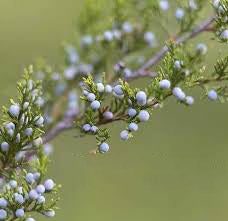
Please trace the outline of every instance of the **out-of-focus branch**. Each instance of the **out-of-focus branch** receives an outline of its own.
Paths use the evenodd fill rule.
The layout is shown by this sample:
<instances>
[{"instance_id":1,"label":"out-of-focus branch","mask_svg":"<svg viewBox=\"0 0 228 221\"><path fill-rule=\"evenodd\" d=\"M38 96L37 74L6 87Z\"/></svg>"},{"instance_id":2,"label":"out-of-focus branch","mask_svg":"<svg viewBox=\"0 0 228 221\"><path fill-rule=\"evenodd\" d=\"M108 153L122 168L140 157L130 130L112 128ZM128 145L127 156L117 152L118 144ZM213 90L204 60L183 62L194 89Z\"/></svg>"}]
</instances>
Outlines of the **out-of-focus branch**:
<instances>
[{"instance_id":1,"label":"out-of-focus branch","mask_svg":"<svg viewBox=\"0 0 228 221\"><path fill-rule=\"evenodd\" d=\"M75 121L78 115L78 112L74 111L76 112L66 116L60 121L43 136L43 143L47 143L53 139L65 130L72 129L74 124L74 119ZM156 55L147 62L139 69L132 74L132 76L127 78L126 80L132 80L137 78L146 77L155 77L157 73L153 72L147 70L157 64L166 54L169 50L167 46L164 46ZM205 22L200 25L193 30L193 31L182 36L176 39L175 41L177 45L181 44L197 36L203 32L208 31L215 20L215 16L213 16ZM119 117L116 121L120 120ZM104 123L108 123L110 122L106 122Z\"/></svg>"},{"instance_id":2,"label":"out-of-focus branch","mask_svg":"<svg viewBox=\"0 0 228 221\"><path fill-rule=\"evenodd\" d=\"M132 76L128 78L128 80L132 80L133 79L138 78L141 76L146 77L144 76L149 76L150 78L150 73L152 72L146 71L150 68L158 63L166 54L169 50L170 49L166 46L164 46L155 56L148 61L140 68L136 71L134 72ZM203 32L206 31L210 30L210 26L212 25L215 20L215 16L213 16L205 22L200 25L193 30L193 31L186 34L185 35L178 38L176 38L175 43L178 45L183 43L197 36Z\"/></svg>"}]
</instances>

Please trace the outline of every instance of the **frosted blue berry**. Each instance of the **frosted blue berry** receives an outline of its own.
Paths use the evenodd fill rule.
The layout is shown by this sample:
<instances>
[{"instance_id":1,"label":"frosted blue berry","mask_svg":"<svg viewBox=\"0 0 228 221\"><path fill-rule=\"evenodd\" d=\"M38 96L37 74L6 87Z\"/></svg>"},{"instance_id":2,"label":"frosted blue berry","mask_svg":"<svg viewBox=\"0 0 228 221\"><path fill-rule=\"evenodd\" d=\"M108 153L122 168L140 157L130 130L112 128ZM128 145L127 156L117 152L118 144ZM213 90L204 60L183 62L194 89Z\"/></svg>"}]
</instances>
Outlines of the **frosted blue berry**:
<instances>
[{"instance_id":1,"label":"frosted blue berry","mask_svg":"<svg viewBox=\"0 0 228 221\"><path fill-rule=\"evenodd\" d=\"M18 217L19 218L24 216L25 214L24 209L22 208L18 209L17 209L15 213L16 217Z\"/></svg>"},{"instance_id":2,"label":"frosted blue berry","mask_svg":"<svg viewBox=\"0 0 228 221\"><path fill-rule=\"evenodd\" d=\"M227 40L228 38L228 30L224 30L221 34L221 38L225 40Z\"/></svg>"},{"instance_id":3,"label":"frosted blue berry","mask_svg":"<svg viewBox=\"0 0 228 221\"><path fill-rule=\"evenodd\" d=\"M130 123L128 128L129 128L130 131L137 131L138 129L138 125L135 123Z\"/></svg>"},{"instance_id":4,"label":"frosted blue berry","mask_svg":"<svg viewBox=\"0 0 228 221\"><path fill-rule=\"evenodd\" d=\"M37 186L36 189L37 193L41 194L45 192L45 188L44 185L41 184Z\"/></svg>"},{"instance_id":5,"label":"frosted blue berry","mask_svg":"<svg viewBox=\"0 0 228 221\"><path fill-rule=\"evenodd\" d=\"M10 180L9 182L9 186L12 188L16 188L17 186L17 181L13 180Z\"/></svg>"},{"instance_id":6,"label":"frosted blue berry","mask_svg":"<svg viewBox=\"0 0 228 221\"><path fill-rule=\"evenodd\" d=\"M26 110L28 108L29 104L29 102L25 102L23 105L23 110Z\"/></svg>"},{"instance_id":7,"label":"frosted blue berry","mask_svg":"<svg viewBox=\"0 0 228 221\"><path fill-rule=\"evenodd\" d=\"M93 126L92 125L91 130L94 134L95 133L97 132L98 128L99 127Z\"/></svg>"},{"instance_id":8,"label":"frosted blue berry","mask_svg":"<svg viewBox=\"0 0 228 221\"><path fill-rule=\"evenodd\" d=\"M169 8L169 2L166 0L160 0L159 7L160 5L160 7L163 11L167 11Z\"/></svg>"},{"instance_id":9,"label":"frosted blue berry","mask_svg":"<svg viewBox=\"0 0 228 221\"><path fill-rule=\"evenodd\" d=\"M10 115L14 117L18 117L20 113L20 108L18 104L13 104L15 105L11 105L9 109L9 111Z\"/></svg>"},{"instance_id":10,"label":"frosted blue berry","mask_svg":"<svg viewBox=\"0 0 228 221\"><path fill-rule=\"evenodd\" d=\"M53 181L54 180L49 179L44 182L44 186L47 191L50 191L54 188L55 184Z\"/></svg>"},{"instance_id":11,"label":"frosted blue berry","mask_svg":"<svg viewBox=\"0 0 228 221\"><path fill-rule=\"evenodd\" d=\"M38 204L42 204L46 202L44 201L46 201L44 196L39 196L37 200L37 201Z\"/></svg>"},{"instance_id":12,"label":"frosted blue berry","mask_svg":"<svg viewBox=\"0 0 228 221\"><path fill-rule=\"evenodd\" d=\"M83 95L86 96L90 93L86 90L83 90Z\"/></svg>"},{"instance_id":13,"label":"frosted blue berry","mask_svg":"<svg viewBox=\"0 0 228 221\"><path fill-rule=\"evenodd\" d=\"M148 121L150 117L149 113L145 110L142 110L140 111L138 116L140 121L143 122L144 122Z\"/></svg>"},{"instance_id":14,"label":"frosted blue berry","mask_svg":"<svg viewBox=\"0 0 228 221\"><path fill-rule=\"evenodd\" d=\"M147 102L147 96L145 92L141 91L137 92L136 96L136 100L139 105L145 105Z\"/></svg>"},{"instance_id":15,"label":"frosted blue berry","mask_svg":"<svg viewBox=\"0 0 228 221\"><path fill-rule=\"evenodd\" d=\"M44 118L41 116L37 116L36 118L35 116L34 122L35 120L35 125L40 127L41 126L42 126L44 122Z\"/></svg>"},{"instance_id":16,"label":"frosted blue berry","mask_svg":"<svg viewBox=\"0 0 228 221\"><path fill-rule=\"evenodd\" d=\"M100 102L96 100L91 103L91 107L94 111L95 110L99 109L101 104L100 103Z\"/></svg>"},{"instance_id":17,"label":"frosted blue berry","mask_svg":"<svg viewBox=\"0 0 228 221\"><path fill-rule=\"evenodd\" d=\"M112 41L114 36L112 32L110 31L105 31L104 34L104 39L108 41Z\"/></svg>"},{"instance_id":18,"label":"frosted blue berry","mask_svg":"<svg viewBox=\"0 0 228 221\"><path fill-rule=\"evenodd\" d=\"M214 90L210 90L208 93L208 98L213 101L217 100L218 98L217 92Z\"/></svg>"},{"instance_id":19,"label":"frosted blue berry","mask_svg":"<svg viewBox=\"0 0 228 221\"><path fill-rule=\"evenodd\" d=\"M185 94L181 89L182 88L176 87L175 87L172 92L173 94L178 100L183 101L185 99L186 95Z\"/></svg>"},{"instance_id":20,"label":"frosted blue berry","mask_svg":"<svg viewBox=\"0 0 228 221\"><path fill-rule=\"evenodd\" d=\"M11 122L9 124L8 122L5 126L5 127L8 131L10 129L15 130L15 124Z\"/></svg>"},{"instance_id":21,"label":"frosted blue berry","mask_svg":"<svg viewBox=\"0 0 228 221\"><path fill-rule=\"evenodd\" d=\"M123 95L123 89L121 85L116 85L113 89L116 94L120 96Z\"/></svg>"},{"instance_id":22,"label":"frosted blue berry","mask_svg":"<svg viewBox=\"0 0 228 221\"><path fill-rule=\"evenodd\" d=\"M103 84L101 83L97 83L97 88L98 92L102 93L103 91L104 93L105 88Z\"/></svg>"},{"instance_id":23,"label":"frosted blue berry","mask_svg":"<svg viewBox=\"0 0 228 221\"><path fill-rule=\"evenodd\" d=\"M29 198L32 200L36 200L39 196L39 195L36 190L31 190L29 193Z\"/></svg>"},{"instance_id":24,"label":"frosted blue berry","mask_svg":"<svg viewBox=\"0 0 228 221\"><path fill-rule=\"evenodd\" d=\"M137 112L135 109L131 108L128 109L128 114L131 118L132 117L136 116Z\"/></svg>"},{"instance_id":25,"label":"frosted blue berry","mask_svg":"<svg viewBox=\"0 0 228 221\"><path fill-rule=\"evenodd\" d=\"M120 137L121 139L125 141L126 140L128 140L129 136L129 134L127 130L123 130L122 132L121 130Z\"/></svg>"},{"instance_id":26,"label":"frosted blue berry","mask_svg":"<svg viewBox=\"0 0 228 221\"><path fill-rule=\"evenodd\" d=\"M111 93L112 91L112 86L110 85L106 85L105 88L105 92L107 93Z\"/></svg>"},{"instance_id":27,"label":"frosted blue berry","mask_svg":"<svg viewBox=\"0 0 228 221\"><path fill-rule=\"evenodd\" d=\"M24 197L20 194L16 193L14 195L15 199L15 203L16 202L20 204L23 204L24 202Z\"/></svg>"},{"instance_id":28,"label":"frosted blue berry","mask_svg":"<svg viewBox=\"0 0 228 221\"><path fill-rule=\"evenodd\" d=\"M27 183L31 184L35 182L34 177L35 176L31 173L27 173L29 174L26 174L26 179Z\"/></svg>"},{"instance_id":29,"label":"frosted blue berry","mask_svg":"<svg viewBox=\"0 0 228 221\"><path fill-rule=\"evenodd\" d=\"M91 93L90 92L87 96L88 101L92 102L92 100L93 102L96 98L95 94Z\"/></svg>"},{"instance_id":30,"label":"frosted blue berry","mask_svg":"<svg viewBox=\"0 0 228 221\"><path fill-rule=\"evenodd\" d=\"M5 220L7 216L7 212L3 209L0 209L0 220Z\"/></svg>"},{"instance_id":31,"label":"frosted blue berry","mask_svg":"<svg viewBox=\"0 0 228 221\"><path fill-rule=\"evenodd\" d=\"M35 219L30 217L25 220L26 221L35 221Z\"/></svg>"},{"instance_id":32,"label":"frosted blue berry","mask_svg":"<svg viewBox=\"0 0 228 221\"><path fill-rule=\"evenodd\" d=\"M9 148L9 144L7 142L3 142L1 145L1 150L4 152L8 152Z\"/></svg>"},{"instance_id":33,"label":"frosted blue berry","mask_svg":"<svg viewBox=\"0 0 228 221\"><path fill-rule=\"evenodd\" d=\"M194 98L191 96L187 96L185 99L186 104L191 105L195 104L194 103Z\"/></svg>"},{"instance_id":34,"label":"frosted blue berry","mask_svg":"<svg viewBox=\"0 0 228 221\"><path fill-rule=\"evenodd\" d=\"M38 181L41 175L39 172L37 172L33 174L33 177L35 181ZM46 145L47 145L47 144L46 143Z\"/></svg>"},{"instance_id":35,"label":"frosted blue berry","mask_svg":"<svg viewBox=\"0 0 228 221\"><path fill-rule=\"evenodd\" d=\"M146 43L148 43L150 47L155 47L156 45L156 40L155 36L153 32L146 32L144 35L144 39Z\"/></svg>"},{"instance_id":36,"label":"frosted blue berry","mask_svg":"<svg viewBox=\"0 0 228 221\"><path fill-rule=\"evenodd\" d=\"M182 20L183 16L184 18L185 12L182 8L177 8L176 13L175 11L175 15L177 19L178 20Z\"/></svg>"},{"instance_id":37,"label":"frosted blue berry","mask_svg":"<svg viewBox=\"0 0 228 221\"><path fill-rule=\"evenodd\" d=\"M207 53L207 49L208 50L206 45L202 43L199 43L196 48L199 53L203 55L204 55Z\"/></svg>"},{"instance_id":38,"label":"frosted blue berry","mask_svg":"<svg viewBox=\"0 0 228 221\"><path fill-rule=\"evenodd\" d=\"M113 117L113 113L109 111L107 111L103 113L104 118L108 120L111 120Z\"/></svg>"},{"instance_id":39,"label":"frosted blue berry","mask_svg":"<svg viewBox=\"0 0 228 221\"><path fill-rule=\"evenodd\" d=\"M2 197L0 199L0 208L4 208L7 207L8 202L7 201L7 200Z\"/></svg>"},{"instance_id":40,"label":"frosted blue berry","mask_svg":"<svg viewBox=\"0 0 228 221\"><path fill-rule=\"evenodd\" d=\"M181 69L183 62L178 60L177 59L174 63L175 68L179 70L180 69Z\"/></svg>"},{"instance_id":41,"label":"frosted blue berry","mask_svg":"<svg viewBox=\"0 0 228 221\"><path fill-rule=\"evenodd\" d=\"M131 33L133 31L133 27L132 24L127 21L123 23L122 27L123 31L127 33Z\"/></svg>"},{"instance_id":42,"label":"frosted blue berry","mask_svg":"<svg viewBox=\"0 0 228 221\"><path fill-rule=\"evenodd\" d=\"M90 131L91 127L90 124L84 124L83 126L83 130L87 132Z\"/></svg>"},{"instance_id":43,"label":"frosted blue berry","mask_svg":"<svg viewBox=\"0 0 228 221\"><path fill-rule=\"evenodd\" d=\"M46 210L48 211L44 211L43 214L44 215L48 217L54 217L55 215L55 211L53 210Z\"/></svg>"},{"instance_id":44,"label":"frosted blue berry","mask_svg":"<svg viewBox=\"0 0 228 221\"><path fill-rule=\"evenodd\" d=\"M33 133L33 129L31 128L26 128L25 131L25 135L27 136L31 136Z\"/></svg>"},{"instance_id":45,"label":"frosted blue berry","mask_svg":"<svg viewBox=\"0 0 228 221\"><path fill-rule=\"evenodd\" d=\"M100 154L101 153L105 153L109 151L109 145L108 144L104 142L105 143L100 144L99 149Z\"/></svg>"},{"instance_id":46,"label":"frosted blue berry","mask_svg":"<svg viewBox=\"0 0 228 221\"><path fill-rule=\"evenodd\" d=\"M171 86L171 84L169 80L165 79L163 81L162 79L159 83L161 89L169 89Z\"/></svg>"}]
</instances>

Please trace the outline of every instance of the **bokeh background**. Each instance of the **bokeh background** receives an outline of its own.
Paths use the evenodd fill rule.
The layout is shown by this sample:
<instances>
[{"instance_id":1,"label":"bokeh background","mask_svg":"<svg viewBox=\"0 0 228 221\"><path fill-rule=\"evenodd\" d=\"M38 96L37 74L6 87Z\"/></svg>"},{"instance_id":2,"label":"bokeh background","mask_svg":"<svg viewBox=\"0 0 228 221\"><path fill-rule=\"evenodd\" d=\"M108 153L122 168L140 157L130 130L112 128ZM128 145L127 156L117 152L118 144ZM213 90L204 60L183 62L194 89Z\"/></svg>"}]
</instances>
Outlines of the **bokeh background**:
<instances>
[{"instance_id":1,"label":"bokeh background","mask_svg":"<svg viewBox=\"0 0 228 221\"><path fill-rule=\"evenodd\" d=\"M91 138L76 139L73 132L63 134L54 141L55 150L50 167L49 173L55 180L63 185L61 194L60 209L53 221L67 220L94 221L136 221L140 220L173 221L226 221L228 217L228 132L228 105L202 101L198 98L195 105L189 108L176 104L175 100L170 99L163 109L155 112L149 123L140 126L140 130L133 139L126 143L119 140L119 132L124 125L120 123L112 125L113 129L111 143L112 150L109 154L93 156L88 153L94 146L95 141ZM74 35L75 22L83 5L83 0L50 0L46 1L22 0L0 0L0 105L6 104L9 98L16 95L16 82L23 72L23 68L41 56L48 60L50 64L58 65L63 62L60 45L63 41L72 40ZM209 72L218 54L227 52L227 48L221 48L205 34L195 42L206 41L210 50L207 56L208 70ZM193 95L198 95L198 91L194 91ZM45 220L41 216L39 220Z\"/></svg>"}]
</instances>

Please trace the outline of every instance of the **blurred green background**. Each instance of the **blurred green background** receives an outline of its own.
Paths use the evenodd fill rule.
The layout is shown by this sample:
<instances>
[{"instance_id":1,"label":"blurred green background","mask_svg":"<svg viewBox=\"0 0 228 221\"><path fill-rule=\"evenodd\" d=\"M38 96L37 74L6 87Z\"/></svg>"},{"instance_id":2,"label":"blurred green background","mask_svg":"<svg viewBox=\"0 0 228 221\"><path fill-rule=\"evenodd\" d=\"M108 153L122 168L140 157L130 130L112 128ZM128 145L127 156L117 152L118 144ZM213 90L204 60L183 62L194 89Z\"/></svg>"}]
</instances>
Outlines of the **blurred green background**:
<instances>
[{"instance_id":1,"label":"blurred green background","mask_svg":"<svg viewBox=\"0 0 228 221\"><path fill-rule=\"evenodd\" d=\"M113 124L113 135L111 141L112 150L109 154L93 156L87 152L94 148L95 141L91 138L74 139L75 132L63 134L54 141L56 149L50 167L49 173L55 180L63 185L59 210L53 221L67 220L94 221L136 221L140 220L147 221L153 220L160 221L212 221L216 220L223 221L228 220L228 139L227 135L228 127L228 105L202 101L198 98L195 105L189 109L181 105L177 105L175 101L170 99L162 110L156 111L148 124L140 125L140 130L130 142L120 142L119 133L124 124ZM62 64L62 59L59 46L63 40L72 40L74 23L83 5L83 1L69 0L50 0L46 1L22 0L0 0L0 105L5 104L9 98L15 96L16 90L16 81L20 78L23 68L34 61L37 57L42 56L48 60L50 64ZM199 41L208 41L210 51L207 57L210 72L210 65L222 50L204 34ZM227 52L227 48L223 50ZM195 95L199 92L195 91Z\"/></svg>"}]
</instances>

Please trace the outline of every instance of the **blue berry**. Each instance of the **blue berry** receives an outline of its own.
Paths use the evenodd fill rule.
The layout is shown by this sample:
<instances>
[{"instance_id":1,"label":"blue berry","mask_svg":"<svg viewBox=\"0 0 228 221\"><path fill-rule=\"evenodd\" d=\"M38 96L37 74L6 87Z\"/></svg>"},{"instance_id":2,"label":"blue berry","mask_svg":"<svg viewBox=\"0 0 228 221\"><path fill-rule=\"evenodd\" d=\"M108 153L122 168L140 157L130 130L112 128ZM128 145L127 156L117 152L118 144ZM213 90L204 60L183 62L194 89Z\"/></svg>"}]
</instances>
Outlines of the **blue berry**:
<instances>
[{"instance_id":1,"label":"blue berry","mask_svg":"<svg viewBox=\"0 0 228 221\"><path fill-rule=\"evenodd\" d=\"M109 151L109 145L108 144L104 142L105 143L100 144L99 149L100 154L101 153L105 153Z\"/></svg>"},{"instance_id":2,"label":"blue berry","mask_svg":"<svg viewBox=\"0 0 228 221\"><path fill-rule=\"evenodd\" d=\"M3 209L0 209L0 220L5 220L7 216L7 212Z\"/></svg>"},{"instance_id":3,"label":"blue berry","mask_svg":"<svg viewBox=\"0 0 228 221\"><path fill-rule=\"evenodd\" d=\"M112 86L110 85L106 85L105 88L105 92L107 93L111 93L112 91Z\"/></svg>"},{"instance_id":4,"label":"blue berry","mask_svg":"<svg viewBox=\"0 0 228 221\"><path fill-rule=\"evenodd\" d=\"M181 101L185 100L186 95L185 94L181 89L182 88L176 87L175 87L172 92L175 97L179 100Z\"/></svg>"},{"instance_id":5,"label":"blue berry","mask_svg":"<svg viewBox=\"0 0 228 221\"><path fill-rule=\"evenodd\" d=\"M121 85L116 85L113 89L116 94L120 96L123 95L123 89Z\"/></svg>"},{"instance_id":6,"label":"blue berry","mask_svg":"<svg viewBox=\"0 0 228 221\"><path fill-rule=\"evenodd\" d=\"M7 207L8 202L7 201L7 200L2 197L0 199L0 208L4 208Z\"/></svg>"},{"instance_id":7,"label":"blue berry","mask_svg":"<svg viewBox=\"0 0 228 221\"><path fill-rule=\"evenodd\" d=\"M91 127L90 124L84 124L83 126L83 130L86 132L90 131Z\"/></svg>"},{"instance_id":8,"label":"blue berry","mask_svg":"<svg viewBox=\"0 0 228 221\"><path fill-rule=\"evenodd\" d=\"M131 108L128 109L128 114L131 118L132 117L136 116L137 112L135 109Z\"/></svg>"},{"instance_id":9,"label":"blue berry","mask_svg":"<svg viewBox=\"0 0 228 221\"><path fill-rule=\"evenodd\" d=\"M49 179L44 182L44 186L47 191L50 191L54 188L55 184L53 181L54 180Z\"/></svg>"},{"instance_id":10,"label":"blue berry","mask_svg":"<svg viewBox=\"0 0 228 221\"><path fill-rule=\"evenodd\" d=\"M126 140L128 140L129 136L128 131L127 130L123 130L120 134L120 138L125 141Z\"/></svg>"},{"instance_id":11,"label":"blue berry","mask_svg":"<svg viewBox=\"0 0 228 221\"><path fill-rule=\"evenodd\" d=\"M98 92L102 93L103 91L104 93L105 88L103 84L101 83L97 83L97 88Z\"/></svg>"},{"instance_id":12,"label":"blue berry","mask_svg":"<svg viewBox=\"0 0 228 221\"><path fill-rule=\"evenodd\" d=\"M94 111L95 110L99 109L101 105L99 101L95 100L91 103L91 107Z\"/></svg>"},{"instance_id":13,"label":"blue berry","mask_svg":"<svg viewBox=\"0 0 228 221\"><path fill-rule=\"evenodd\" d=\"M144 122L148 121L150 117L149 113L145 110L142 110L140 111L138 116L140 121L143 122Z\"/></svg>"},{"instance_id":14,"label":"blue berry","mask_svg":"<svg viewBox=\"0 0 228 221\"><path fill-rule=\"evenodd\" d=\"M92 125L91 130L94 134L95 133L97 132L98 128L99 127L93 126Z\"/></svg>"},{"instance_id":15,"label":"blue berry","mask_svg":"<svg viewBox=\"0 0 228 221\"><path fill-rule=\"evenodd\" d=\"M18 117L20 112L20 108L18 104L13 104L15 105L11 105L9 109L9 111L10 115L14 117Z\"/></svg>"},{"instance_id":16,"label":"blue berry","mask_svg":"<svg viewBox=\"0 0 228 221\"><path fill-rule=\"evenodd\" d=\"M171 86L171 84L169 80L165 79L163 81L162 79L159 83L161 89L169 89Z\"/></svg>"},{"instance_id":17,"label":"blue berry","mask_svg":"<svg viewBox=\"0 0 228 221\"><path fill-rule=\"evenodd\" d=\"M136 96L136 100L139 105L145 105L147 102L147 96L145 92L141 91L137 92Z\"/></svg>"},{"instance_id":18,"label":"blue berry","mask_svg":"<svg viewBox=\"0 0 228 221\"><path fill-rule=\"evenodd\" d=\"M208 98L213 101L217 100L218 98L217 92L214 90L210 90L208 93Z\"/></svg>"},{"instance_id":19,"label":"blue berry","mask_svg":"<svg viewBox=\"0 0 228 221\"><path fill-rule=\"evenodd\" d=\"M128 128L129 128L130 131L137 131L138 129L138 125L135 123L130 123Z\"/></svg>"},{"instance_id":20,"label":"blue berry","mask_svg":"<svg viewBox=\"0 0 228 221\"><path fill-rule=\"evenodd\" d=\"M186 104L191 105L195 104L194 103L194 98L190 96L187 96L185 99Z\"/></svg>"},{"instance_id":21,"label":"blue berry","mask_svg":"<svg viewBox=\"0 0 228 221\"><path fill-rule=\"evenodd\" d=\"M18 209L17 209L15 213L16 217L18 217L19 218L24 216L25 214L24 209L22 208Z\"/></svg>"},{"instance_id":22,"label":"blue berry","mask_svg":"<svg viewBox=\"0 0 228 221\"><path fill-rule=\"evenodd\" d=\"M104 118L108 120L111 120L113 117L113 113L109 111L107 111L103 113Z\"/></svg>"},{"instance_id":23,"label":"blue berry","mask_svg":"<svg viewBox=\"0 0 228 221\"><path fill-rule=\"evenodd\" d=\"M93 102L96 98L95 94L91 93L90 92L87 96L88 101Z\"/></svg>"},{"instance_id":24,"label":"blue berry","mask_svg":"<svg viewBox=\"0 0 228 221\"><path fill-rule=\"evenodd\" d=\"M4 152L8 152L9 148L9 144L7 142L3 142L1 145L1 150Z\"/></svg>"}]
</instances>

